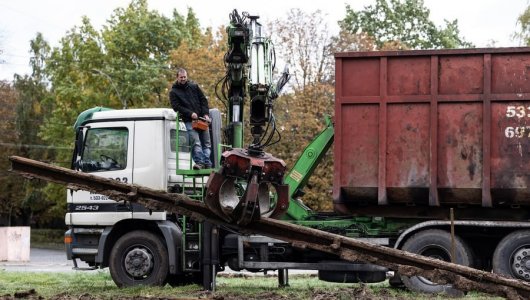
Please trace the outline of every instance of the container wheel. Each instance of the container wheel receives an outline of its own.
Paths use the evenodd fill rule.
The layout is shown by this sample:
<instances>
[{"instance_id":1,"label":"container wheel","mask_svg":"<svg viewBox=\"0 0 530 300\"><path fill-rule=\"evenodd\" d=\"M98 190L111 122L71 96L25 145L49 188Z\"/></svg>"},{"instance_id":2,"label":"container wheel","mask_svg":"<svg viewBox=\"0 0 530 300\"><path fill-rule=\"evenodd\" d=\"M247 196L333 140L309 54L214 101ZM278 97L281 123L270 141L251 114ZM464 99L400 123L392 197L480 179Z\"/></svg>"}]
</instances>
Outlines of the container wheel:
<instances>
[{"instance_id":1,"label":"container wheel","mask_svg":"<svg viewBox=\"0 0 530 300\"><path fill-rule=\"evenodd\" d=\"M111 276L116 285L120 287L139 285L160 286L164 285L168 272L168 256L166 247L159 237L152 233L147 231L137 230L128 233L119 238L112 250L110 254L109 266Z\"/></svg>"},{"instance_id":2,"label":"container wheel","mask_svg":"<svg viewBox=\"0 0 530 300\"><path fill-rule=\"evenodd\" d=\"M407 240L403 246L402 250L445 261L451 261L451 235L447 231L435 229L431 229L416 233ZM464 296L463 292L448 284L443 285L432 282L426 278L421 276L416 276L410 277L401 275L401 279L404 285L409 289L417 292L437 294L444 294L452 296ZM459 237L455 235L455 245L456 263L466 266L470 266L474 260L471 248Z\"/></svg>"},{"instance_id":3,"label":"container wheel","mask_svg":"<svg viewBox=\"0 0 530 300\"><path fill-rule=\"evenodd\" d=\"M492 264L494 272L500 274L514 278L530 281L530 230L519 230L511 233L502 239L497 246L494 252L493 257Z\"/></svg>"}]
</instances>

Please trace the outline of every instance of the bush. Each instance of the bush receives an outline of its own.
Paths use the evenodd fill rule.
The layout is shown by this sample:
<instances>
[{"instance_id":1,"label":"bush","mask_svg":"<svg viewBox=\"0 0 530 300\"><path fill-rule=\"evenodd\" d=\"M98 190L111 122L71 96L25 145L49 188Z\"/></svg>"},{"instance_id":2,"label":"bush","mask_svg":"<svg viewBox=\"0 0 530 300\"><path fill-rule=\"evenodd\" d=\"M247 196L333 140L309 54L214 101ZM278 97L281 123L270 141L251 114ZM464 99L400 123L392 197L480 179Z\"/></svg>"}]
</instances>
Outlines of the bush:
<instances>
[{"instance_id":1,"label":"bush","mask_svg":"<svg viewBox=\"0 0 530 300\"><path fill-rule=\"evenodd\" d=\"M31 228L31 235L30 239L31 247L41 248L64 249L64 234L65 230L61 229L35 229Z\"/></svg>"}]
</instances>

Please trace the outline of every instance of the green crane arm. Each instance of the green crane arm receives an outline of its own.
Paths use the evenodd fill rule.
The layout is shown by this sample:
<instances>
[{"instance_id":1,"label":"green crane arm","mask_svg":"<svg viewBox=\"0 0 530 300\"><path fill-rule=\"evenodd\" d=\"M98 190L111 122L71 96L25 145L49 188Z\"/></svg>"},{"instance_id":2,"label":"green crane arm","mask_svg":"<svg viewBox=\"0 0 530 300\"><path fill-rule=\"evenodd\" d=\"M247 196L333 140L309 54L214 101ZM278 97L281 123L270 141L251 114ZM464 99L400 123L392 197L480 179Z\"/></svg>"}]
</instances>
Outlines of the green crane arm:
<instances>
[{"instance_id":1,"label":"green crane arm","mask_svg":"<svg viewBox=\"0 0 530 300\"><path fill-rule=\"evenodd\" d=\"M304 150L301 155L297 160L293 167L284 179L285 184L289 185L289 197L290 201L288 210L284 218L290 220L303 220L311 215L311 209L306 206L298 199L303 193L302 191L310 177L332 144L334 139L334 127L330 116L325 117L326 126L312 141Z\"/></svg>"}]
</instances>

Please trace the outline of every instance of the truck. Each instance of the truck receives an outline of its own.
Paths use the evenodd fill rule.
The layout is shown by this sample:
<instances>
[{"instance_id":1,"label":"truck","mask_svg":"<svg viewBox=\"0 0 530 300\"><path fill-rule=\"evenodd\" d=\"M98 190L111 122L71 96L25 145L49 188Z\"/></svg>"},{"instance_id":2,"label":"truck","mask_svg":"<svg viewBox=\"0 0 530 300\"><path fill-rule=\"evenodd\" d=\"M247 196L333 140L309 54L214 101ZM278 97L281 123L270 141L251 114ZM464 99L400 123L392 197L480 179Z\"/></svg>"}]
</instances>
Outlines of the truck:
<instances>
[{"instance_id":1,"label":"truck","mask_svg":"<svg viewBox=\"0 0 530 300\"><path fill-rule=\"evenodd\" d=\"M81 113L76 123L76 139L71 168L95 175L188 197L208 204L212 178L229 178L218 184L215 199L222 205L212 209L222 218L229 218L245 198L244 210L237 216L243 226L257 219L255 211L301 226L320 230L524 280L530 280L529 165L528 153L530 126L525 122L530 116L529 92L530 48L500 48L336 53L335 116L306 148L292 168L273 180L261 182L266 176L242 174L230 178L227 151L252 160L270 158L263 150L270 138L263 138L272 122L273 101L286 80L285 75L275 90L270 88L270 64L255 63L257 53L268 53L265 38L248 39L243 37L260 32L257 17L247 16L250 22L242 24L240 16L233 14L229 34L229 51L227 55L228 121L223 125L220 111L212 110L211 136L214 147L214 169L193 170L184 126L171 108L114 110L94 108ZM237 271L265 272L278 269L279 285L288 285L288 269L318 270L320 280L336 282L379 282L388 279L388 268L374 264L347 261L328 253L260 235L241 234L228 227L195 220L188 215L150 209L124 200L116 202L107 196L80 190L68 190L65 240L68 259L86 262L92 268L108 268L117 286L201 283L207 289L214 288L215 274L227 267ZM334 146L333 198L334 212L313 212L301 202L305 183L333 142ZM404 286L418 292L460 294L451 284L437 284L421 276L407 276L395 272L389 280L391 286ZM253 144L242 151L243 99L248 91L250 95L250 121ZM253 67L248 76L240 66L248 63ZM229 143L221 142L223 135L229 137ZM275 189L260 188L271 184Z\"/></svg>"}]
</instances>

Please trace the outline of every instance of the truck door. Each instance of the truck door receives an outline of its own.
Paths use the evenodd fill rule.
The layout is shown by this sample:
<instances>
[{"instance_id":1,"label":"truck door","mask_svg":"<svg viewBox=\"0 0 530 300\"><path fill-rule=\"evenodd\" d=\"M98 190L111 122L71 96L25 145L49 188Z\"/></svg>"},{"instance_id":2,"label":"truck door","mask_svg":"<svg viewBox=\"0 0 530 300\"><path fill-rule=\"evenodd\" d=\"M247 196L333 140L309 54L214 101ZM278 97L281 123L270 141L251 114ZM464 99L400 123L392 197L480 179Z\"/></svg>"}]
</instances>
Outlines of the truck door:
<instances>
[{"instance_id":1,"label":"truck door","mask_svg":"<svg viewBox=\"0 0 530 300\"><path fill-rule=\"evenodd\" d=\"M188 135L184 123L180 122L171 122L169 125L169 146L167 144L168 152L167 168L169 172L168 186L173 186L175 190L180 190L175 186L182 187L185 185L183 176L179 174L178 170L190 170L192 165ZM191 179L187 182L191 185Z\"/></svg>"},{"instance_id":2,"label":"truck door","mask_svg":"<svg viewBox=\"0 0 530 300\"><path fill-rule=\"evenodd\" d=\"M105 122L90 124L84 131L84 142L75 165L76 169L90 174L124 182L132 183L133 168L134 122L121 122ZM129 203L113 201L106 196L85 191L76 191L68 190L68 213L65 220L68 225L111 225L123 219L132 217L132 210Z\"/></svg>"}]
</instances>

